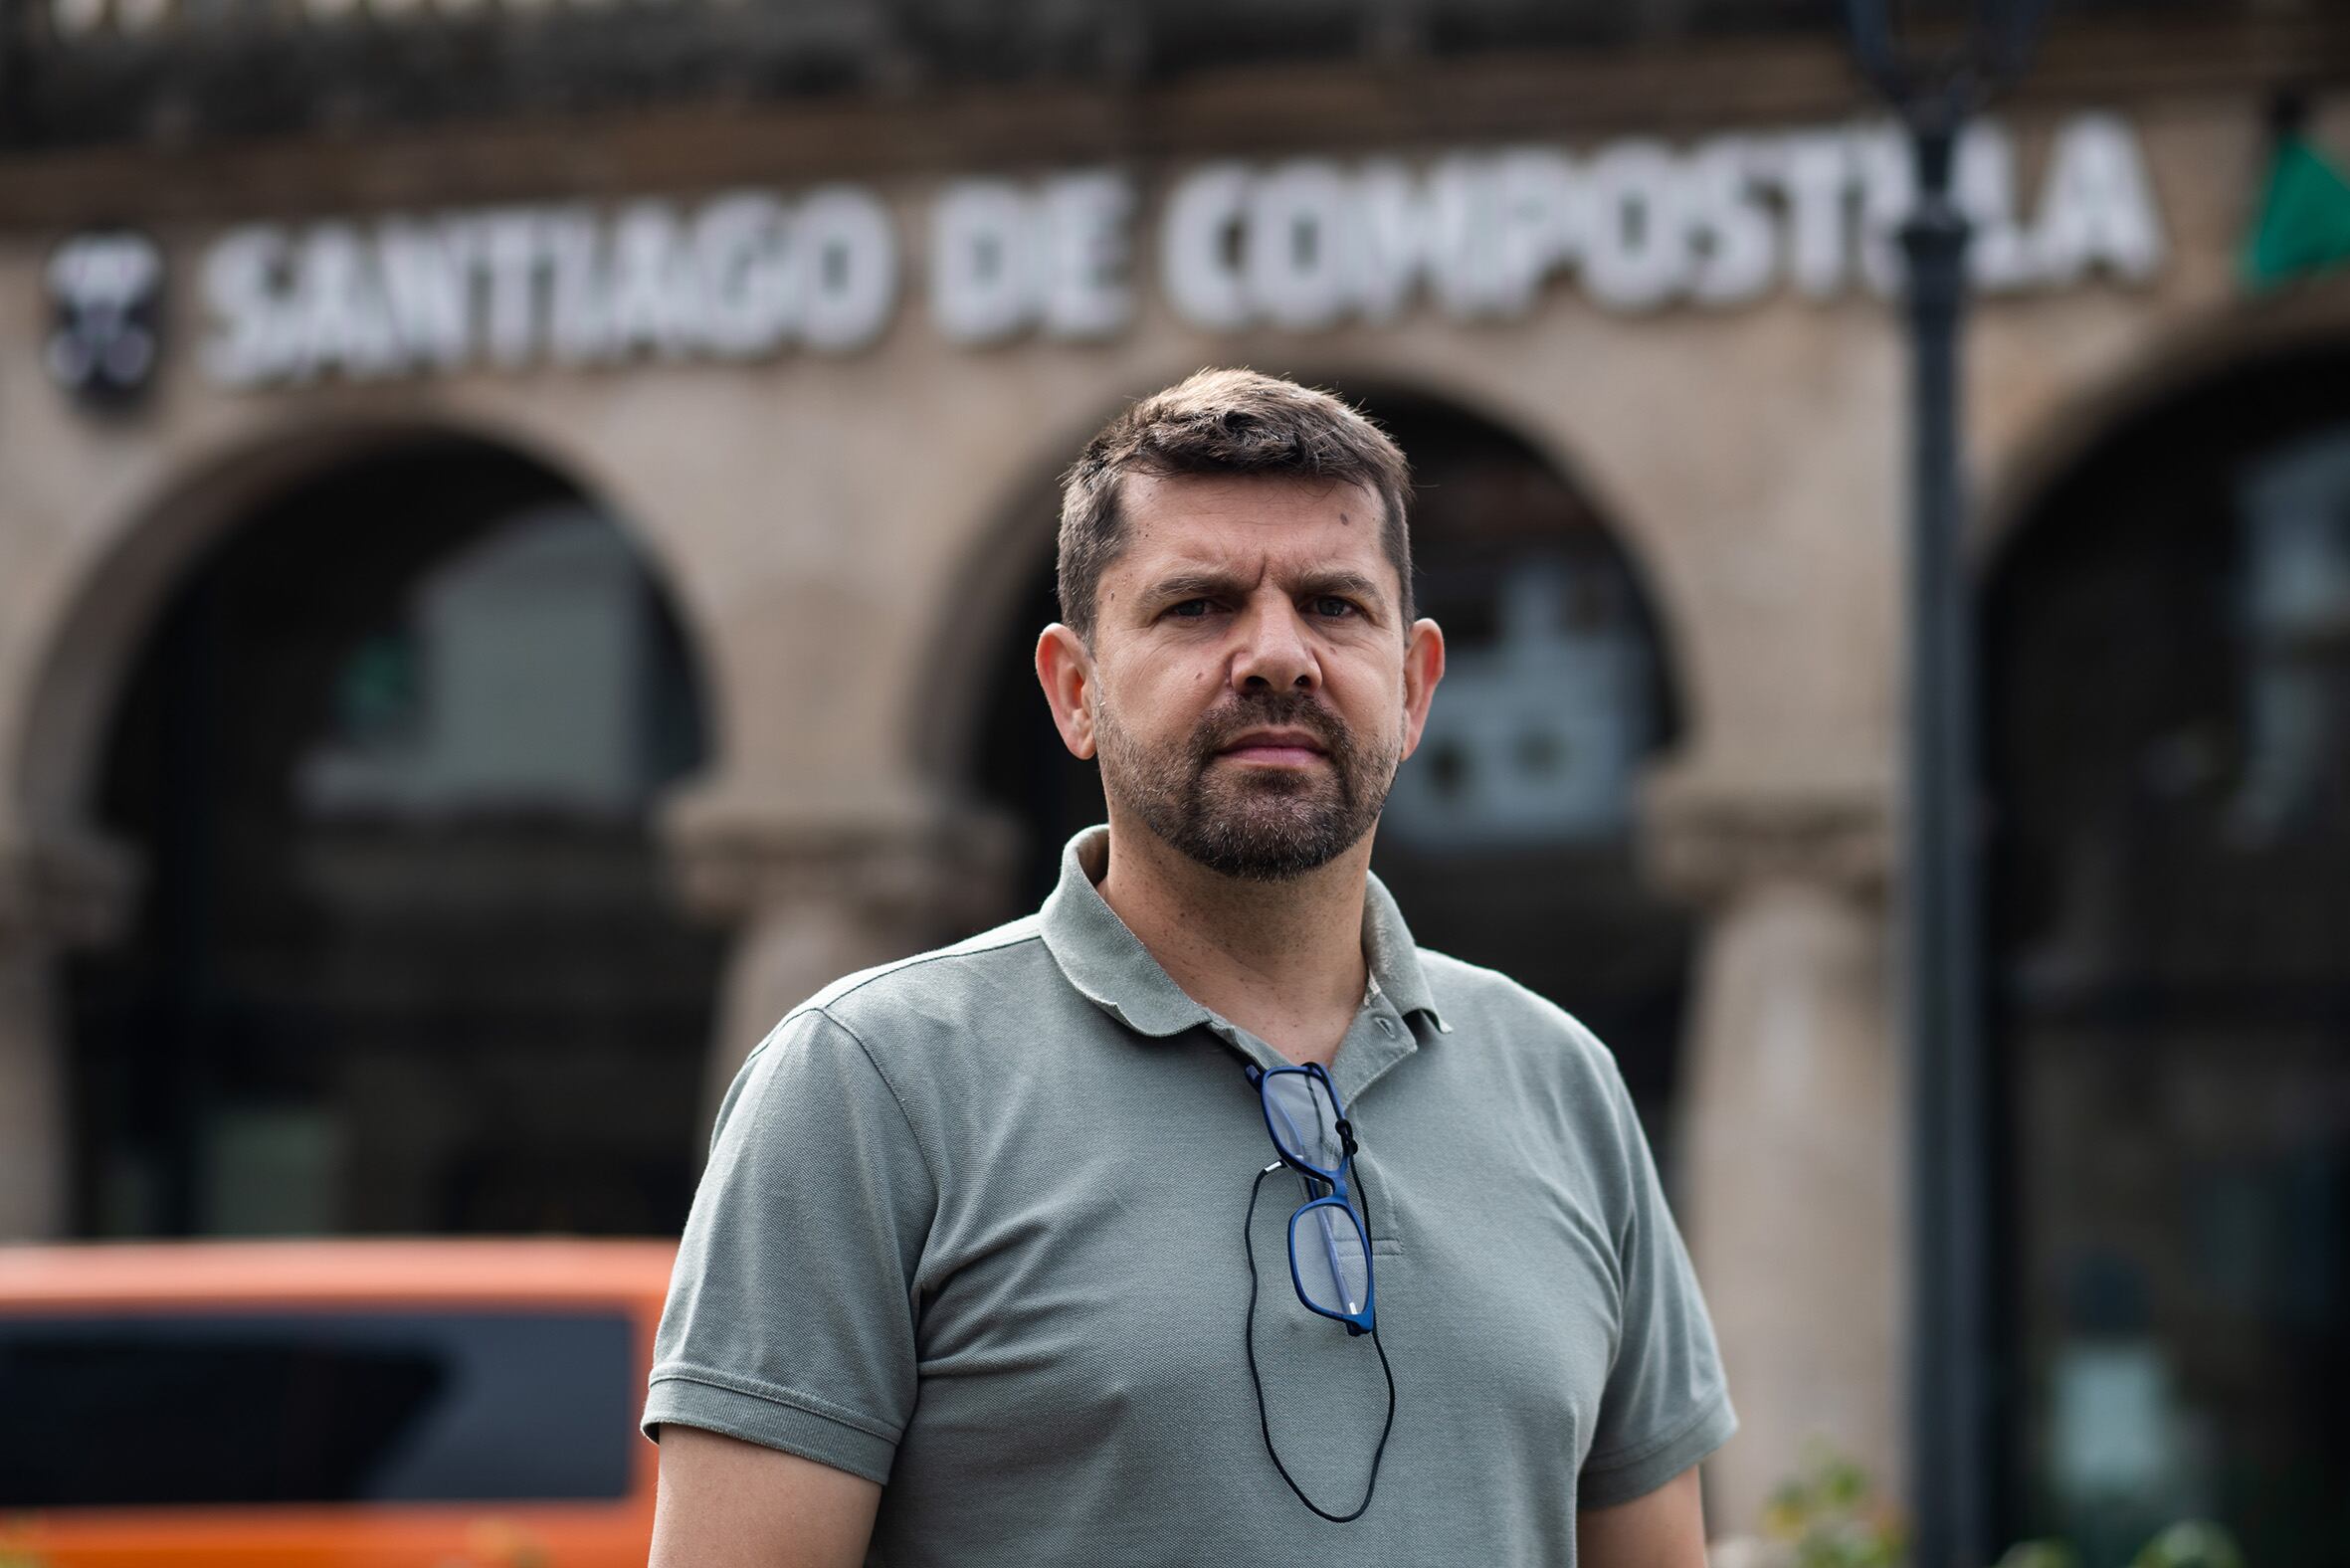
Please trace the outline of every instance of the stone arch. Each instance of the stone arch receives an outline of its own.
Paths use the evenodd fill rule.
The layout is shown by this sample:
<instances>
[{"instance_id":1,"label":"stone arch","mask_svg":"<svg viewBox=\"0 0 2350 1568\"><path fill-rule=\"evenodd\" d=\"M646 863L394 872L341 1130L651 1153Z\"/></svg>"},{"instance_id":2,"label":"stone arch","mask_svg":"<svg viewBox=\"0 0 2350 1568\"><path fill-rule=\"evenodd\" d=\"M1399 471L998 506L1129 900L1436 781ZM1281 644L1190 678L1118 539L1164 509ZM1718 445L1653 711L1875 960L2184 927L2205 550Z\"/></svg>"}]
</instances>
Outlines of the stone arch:
<instances>
[{"instance_id":1,"label":"stone arch","mask_svg":"<svg viewBox=\"0 0 2350 1568\"><path fill-rule=\"evenodd\" d=\"M2151 336L2112 373L2062 399L1999 465L1977 513L1971 544L1984 581L1996 577L2036 509L2063 476L2092 461L2101 444L2166 404L2224 377L2279 356L2295 355L2327 343L2350 343L2350 280L2316 279L2263 298L2228 302Z\"/></svg>"},{"instance_id":2,"label":"stone arch","mask_svg":"<svg viewBox=\"0 0 2350 1568\"><path fill-rule=\"evenodd\" d=\"M180 470L127 513L67 595L67 608L33 659L35 672L17 735L0 738L0 756L12 769L0 794L0 822L13 813L26 844L72 852L89 843L89 825L82 819L111 703L141 638L183 568L268 501L348 464L419 447L465 445L507 453L572 491L608 506L677 611L707 704L713 758L723 755L722 704L712 686L720 675L664 541L640 528L612 486L521 430L437 418L326 420L245 438Z\"/></svg>"},{"instance_id":3,"label":"stone arch","mask_svg":"<svg viewBox=\"0 0 2350 1568\"><path fill-rule=\"evenodd\" d=\"M919 669L933 678L917 692L909 710L913 729L907 749L920 776L950 798L960 796L982 725L993 659L1007 623L1031 594L1038 553L1049 552L1056 536L1060 478L1080 447L1125 399L1146 395L1151 388L1137 384L1120 396L1104 396L1098 404L1055 418L1035 457L977 514L980 525L953 570L943 577L947 599L929 610L930 631Z\"/></svg>"},{"instance_id":4,"label":"stone arch","mask_svg":"<svg viewBox=\"0 0 2350 1568\"><path fill-rule=\"evenodd\" d=\"M1998 1123L1999 1231L2011 1249L1993 1306L2007 1372L2003 1531L2073 1538L2089 1561L2118 1561L2187 1495L2258 1554L2284 1561L2316 1551L2330 1515L2297 1500L2270 1456L2290 1454L2317 1473L2346 1463L2339 1437L2305 1392L2350 1358L2340 1314L2311 1314L2282 1259L2342 1256L2342 1228L2308 1205L2350 1162L2350 1080L2339 1049L2350 971L2339 933L2350 926L2350 290L2333 282L2219 313L2156 345L2131 372L2079 399L2001 492L1985 541L1982 713L1991 828L1986 853L1986 1038ZM2124 1475L2083 1483L2081 1445L2125 1436L2097 1420L2083 1381L2126 1377L2145 1393L2125 1435L2151 1434ZM2213 1262L2221 1212L2250 1216L2251 1253Z\"/></svg>"},{"instance_id":5,"label":"stone arch","mask_svg":"<svg viewBox=\"0 0 2350 1568\"><path fill-rule=\"evenodd\" d=\"M239 1072L274 1095L324 1093L317 1115L350 1127L382 1123L357 1077L316 1086L343 1059L388 1062L439 1032L479 1033L468 1059L513 1057L519 1039L566 1037L668 1127L636 1142L582 1098L556 1094L509 1149L489 1123L462 1127L431 1152L353 1156L342 1186L356 1197L324 1229L668 1229L689 1195L703 1042L718 975L717 939L675 918L651 810L653 793L708 762L715 714L709 660L663 563L601 495L527 441L435 420L302 425L220 454L152 499L96 558L43 652L10 782L33 862L112 868L115 920L58 969L46 1052L68 1071L133 1081L158 1065L124 1046L149 1032L106 1000L127 995L167 1024L185 988L165 983L190 912L255 953L263 926L315 905L324 931L267 950L286 982L233 1021ZM448 676L417 707L435 737L397 766L358 759L338 740L339 669L387 617L413 647L413 668ZM610 1029L584 994L533 984L555 1029L514 1025L453 936L426 936L419 890L470 865L491 896L451 919L516 971L562 972L574 937L618 940L617 957L588 964L613 978ZM118 1212L87 1150L113 1157L119 1125L53 1113L52 1127L74 1126L80 1227L174 1233L275 1223L225 1201ZM173 650L219 647L226 672L199 714L206 752L236 753L225 772L170 739L186 706ZM497 743L476 672L558 671L513 741ZM573 1214L548 1173L602 1162L623 1173ZM389 933L398 954L391 990L352 977ZM211 1015L192 1012L172 1051L201 1056L221 1034ZM353 999L379 993L432 997L431 1019ZM132 844L152 852L150 890L119 875ZM334 805L311 786L321 756L340 767ZM513 1087L517 1059L492 1087L511 1108L540 1103ZM302 607L247 631L252 608L296 600ZM412 1074L415 1104L449 1098ZM205 601L243 607L202 627ZM216 847L202 851L190 873L189 835ZM83 1084L83 1112L106 1093ZM455 783L440 762L468 758Z\"/></svg>"}]
</instances>

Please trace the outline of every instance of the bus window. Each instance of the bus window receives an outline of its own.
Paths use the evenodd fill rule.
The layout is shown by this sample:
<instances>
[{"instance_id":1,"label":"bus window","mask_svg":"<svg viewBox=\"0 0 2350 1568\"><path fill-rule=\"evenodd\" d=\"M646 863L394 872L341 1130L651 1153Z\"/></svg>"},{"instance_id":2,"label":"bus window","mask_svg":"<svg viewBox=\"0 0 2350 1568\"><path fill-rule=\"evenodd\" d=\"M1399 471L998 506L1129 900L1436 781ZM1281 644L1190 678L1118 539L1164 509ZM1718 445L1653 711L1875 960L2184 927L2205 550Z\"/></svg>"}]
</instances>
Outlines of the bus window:
<instances>
[{"instance_id":1,"label":"bus window","mask_svg":"<svg viewBox=\"0 0 2350 1568\"><path fill-rule=\"evenodd\" d=\"M243 1503L621 1499L629 1492L637 1381L631 1322L615 1312L362 1312L0 1316L0 1509Z\"/></svg>"}]
</instances>

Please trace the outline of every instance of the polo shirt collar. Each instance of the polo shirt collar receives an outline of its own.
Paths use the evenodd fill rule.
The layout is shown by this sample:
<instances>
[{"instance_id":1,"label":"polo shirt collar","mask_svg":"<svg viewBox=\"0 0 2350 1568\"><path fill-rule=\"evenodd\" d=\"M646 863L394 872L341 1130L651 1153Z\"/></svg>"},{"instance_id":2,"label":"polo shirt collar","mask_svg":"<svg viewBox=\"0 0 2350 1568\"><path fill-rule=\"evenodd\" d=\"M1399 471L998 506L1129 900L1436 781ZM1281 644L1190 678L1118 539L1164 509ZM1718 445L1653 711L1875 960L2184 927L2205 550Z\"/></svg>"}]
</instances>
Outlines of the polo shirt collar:
<instances>
[{"instance_id":1,"label":"polo shirt collar","mask_svg":"<svg viewBox=\"0 0 2350 1568\"><path fill-rule=\"evenodd\" d=\"M1079 832L1064 848L1059 881L1041 909L1041 936L1074 988L1133 1031L1163 1039L1214 1021L1209 1011L1182 990L1100 895L1094 882L1107 863L1108 829L1099 825ZM1392 896L1375 876L1368 879L1362 930L1372 983L1405 1018L1424 1012L1439 1032L1450 1032L1437 1012L1415 943Z\"/></svg>"}]
</instances>

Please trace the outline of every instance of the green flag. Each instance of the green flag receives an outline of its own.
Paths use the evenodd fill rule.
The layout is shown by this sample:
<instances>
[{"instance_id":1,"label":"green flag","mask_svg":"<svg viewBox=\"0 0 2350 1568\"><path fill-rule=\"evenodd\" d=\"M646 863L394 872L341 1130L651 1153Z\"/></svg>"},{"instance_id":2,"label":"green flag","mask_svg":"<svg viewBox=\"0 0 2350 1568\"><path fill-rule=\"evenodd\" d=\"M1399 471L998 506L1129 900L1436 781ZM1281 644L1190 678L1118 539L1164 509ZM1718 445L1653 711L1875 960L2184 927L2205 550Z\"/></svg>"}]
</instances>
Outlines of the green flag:
<instances>
[{"instance_id":1,"label":"green flag","mask_svg":"<svg viewBox=\"0 0 2350 1568\"><path fill-rule=\"evenodd\" d=\"M2288 133L2278 139L2258 218L2243 253L2242 270L2248 285L2255 290L2271 288L2296 275L2322 271L2350 264L2350 180L2301 135Z\"/></svg>"}]
</instances>

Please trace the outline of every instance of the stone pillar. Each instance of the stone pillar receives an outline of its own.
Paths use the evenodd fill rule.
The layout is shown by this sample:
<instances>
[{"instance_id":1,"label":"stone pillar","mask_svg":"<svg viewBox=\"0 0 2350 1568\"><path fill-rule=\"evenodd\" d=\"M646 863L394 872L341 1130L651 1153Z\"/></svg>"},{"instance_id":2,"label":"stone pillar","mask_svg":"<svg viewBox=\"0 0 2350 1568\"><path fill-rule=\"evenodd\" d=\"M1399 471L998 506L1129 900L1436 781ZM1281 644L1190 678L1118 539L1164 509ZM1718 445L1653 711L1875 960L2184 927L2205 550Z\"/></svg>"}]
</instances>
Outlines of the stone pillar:
<instances>
[{"instance_id":1,"label":"stone pillar","mask_svg":"<svg viewBox=\"0 0 2350 1568\"><path fill-rule=\"evenodd\" d=\"M1655 779L1646 795L1645 849L1658 883L1701 908L1704 918L1682 1074L1679 1210L1724 1354L1742 1431L1707 1468L1708 1527L1716 1538L1755 1532L1770 1493L1803 1466L1808 1444L1821 1439L1869 1470L1884 1496L1905 1496L1903 1398L1907 1267L1904 1138L1884 888L1890 855L1889 780L1874 779L1756 785L1678 774Z\"/></svg>"},{"instance_id":2,"label":"stone pillar","mask_svg":"<svg viewBox=\"0 0 2350 1568\"><path fill-rule=\"evenodd\" d=\"M58 1239L68 1230L72 1141L66 1086L67 1042L56 994L56 961L68 947L110 940L129 904L130 861L111 847L91 842L63 848L0 847L0 1242Z\"/></svg>"},{"instance_id":3,"label":"stone pillar","mask_svg":"<svg viewBox=\"0 0 2350 1568\"><path fill-rule=\"evenodd\" d=\"M705 1079L705 1127L746 1055L788 1011L839 977L944 943L1016 913L1005 906L1016 834L1006 819L977 809L895 797L883 790L874 800L825 806L756 802L709 792L685 796L665 818L678 882L688 907L739 931L724 977Z\"/></svg>"}]
</instances>

